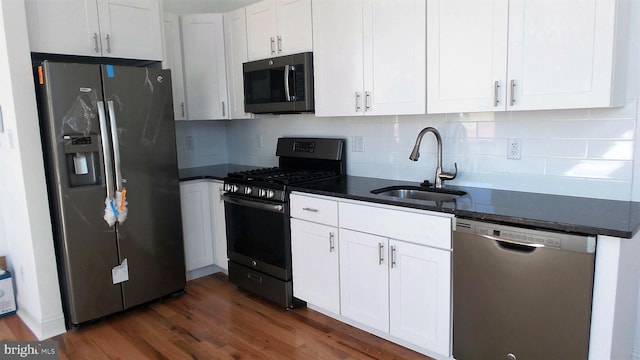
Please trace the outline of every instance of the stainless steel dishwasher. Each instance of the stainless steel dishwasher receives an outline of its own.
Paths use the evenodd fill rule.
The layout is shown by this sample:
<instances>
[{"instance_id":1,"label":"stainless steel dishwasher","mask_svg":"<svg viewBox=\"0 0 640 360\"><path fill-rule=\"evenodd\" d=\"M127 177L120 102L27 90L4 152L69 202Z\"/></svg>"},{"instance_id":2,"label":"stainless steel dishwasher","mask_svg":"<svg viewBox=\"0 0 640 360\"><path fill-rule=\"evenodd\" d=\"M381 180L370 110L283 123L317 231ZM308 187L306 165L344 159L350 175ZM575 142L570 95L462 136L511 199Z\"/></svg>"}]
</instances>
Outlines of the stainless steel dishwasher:
<instances>
[{"instance_id":1,"label":"stainless steel dishwasher","mask_svg":"<svg viewBox=\"0 0 640 360\"><path fill-rule=\"evenodd\" d=\"M595 237L520 228L457 218L453 237L453 356L459 360L497 360L588 359L588 352L595 255Z\"/></svg>"}]
</instances>

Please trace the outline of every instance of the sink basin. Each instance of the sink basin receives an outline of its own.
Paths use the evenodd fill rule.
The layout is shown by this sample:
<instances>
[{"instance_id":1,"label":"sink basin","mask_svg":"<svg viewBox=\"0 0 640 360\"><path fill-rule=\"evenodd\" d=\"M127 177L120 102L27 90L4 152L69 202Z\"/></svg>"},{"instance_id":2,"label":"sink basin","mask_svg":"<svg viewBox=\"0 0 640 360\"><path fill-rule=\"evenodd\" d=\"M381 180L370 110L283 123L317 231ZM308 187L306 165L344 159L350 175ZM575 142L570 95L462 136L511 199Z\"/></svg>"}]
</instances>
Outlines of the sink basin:
<instances>
[{"instance_id":1,"label":"sink basin","mask_svg":"<svg viewBox=\"0 0 640 360\"><path fill-rule=\"evenodd\" d=\"M373 190L372 189L371 193L379 195L395 197L405 199L410 199L430 201L452 201L467 194L467 193L463 191L444 189L428 188L417 186L392 186Z\"/></svg>"}]
</instances>

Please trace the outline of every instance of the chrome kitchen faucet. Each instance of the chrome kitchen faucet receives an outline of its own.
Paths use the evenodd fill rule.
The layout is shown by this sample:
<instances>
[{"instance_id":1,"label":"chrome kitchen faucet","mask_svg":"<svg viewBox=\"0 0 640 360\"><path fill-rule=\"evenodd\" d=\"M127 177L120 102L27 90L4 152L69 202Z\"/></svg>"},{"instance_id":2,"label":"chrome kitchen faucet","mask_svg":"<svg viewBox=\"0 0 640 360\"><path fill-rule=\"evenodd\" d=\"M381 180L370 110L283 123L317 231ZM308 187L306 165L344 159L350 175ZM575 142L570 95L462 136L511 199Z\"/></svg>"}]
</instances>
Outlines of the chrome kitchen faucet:
<instances>
[{"instance_id":1,"label":"chrome kitchen faucet","mask_svg":"<svg viewBox=\"0 0 640 360\"><path fill-rule=\"evenodd\" d=\"M432 127L426 127L420 131L417 137L416 142L410 155L409 159L413 161L418 161L420 155L419 150L420 145L423 137L427 132L433 133L436 139L437 151L437 164L435 178L435 188L442 188L444 185L444 180L451 180L455 178L457 174L457 163L454 163L455 172L451 173L443 172L442 167L442 139L440 134L438 130Z\"/></svg>"}]
</instances>

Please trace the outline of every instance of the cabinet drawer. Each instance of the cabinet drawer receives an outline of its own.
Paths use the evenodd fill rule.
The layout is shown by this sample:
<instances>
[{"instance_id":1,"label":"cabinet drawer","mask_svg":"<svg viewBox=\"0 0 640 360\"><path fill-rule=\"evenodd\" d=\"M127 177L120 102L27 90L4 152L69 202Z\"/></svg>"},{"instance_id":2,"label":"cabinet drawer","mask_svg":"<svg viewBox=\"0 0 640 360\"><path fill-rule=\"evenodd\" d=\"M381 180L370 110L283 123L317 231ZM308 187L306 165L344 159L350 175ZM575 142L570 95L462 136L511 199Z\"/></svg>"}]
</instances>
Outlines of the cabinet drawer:
<instances>
[{"instance_id":1,"label":"cabinet drawer","mask_svg":"<svg viewBox=\"0 0 640 360\"><path fill-rule=\"evenodd\" d=\"M408 241L418 244L447 249L451 249L451 218L397 209L392 209L349 203L339 203L339 216L340 227L395 239Z\"/></svg>"},{"instance_id":2,"label":"cabinet drawer","mask_svg":"<svg viewBox=\"0 0 640 360\"><path fill-rule=\"evenodd\" d=\"M333 226L337 226L338 222L338 206L336 201L294 194L290 194L291 217L314 222Z\"/></svg>"}]
</instances>

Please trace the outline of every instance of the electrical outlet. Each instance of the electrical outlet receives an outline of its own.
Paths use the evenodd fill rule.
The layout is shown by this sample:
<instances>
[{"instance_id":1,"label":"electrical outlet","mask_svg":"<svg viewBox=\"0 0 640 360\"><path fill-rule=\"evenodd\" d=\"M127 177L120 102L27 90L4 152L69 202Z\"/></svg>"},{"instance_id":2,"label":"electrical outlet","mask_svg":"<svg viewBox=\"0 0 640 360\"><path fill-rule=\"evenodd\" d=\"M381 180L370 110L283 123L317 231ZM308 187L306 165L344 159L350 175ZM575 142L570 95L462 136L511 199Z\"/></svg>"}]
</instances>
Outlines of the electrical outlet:
<instances>
[{"instance_id":1,"label":"electrical outlet","mask_svg":"<svg viewBox=\"0 0 640 360\"><path fill-rule=\"evenodd\" d=\"M521 140L519 139L509 139L508 141L507 158L517 160L521 159Z\"/></svg>"},{"instance_id":2,"label":"electrical outlet","mask_svg":"<svg viewBox=\"0 0 640 360\"><path fill-rule=\"evenodd\" d=\"M188 150L192 150L194 149L193 136L186 136L185 140L186 144L186 149Z\"/></svg>"},{"instance_id":3,"label":"electrical outlet","mask_svg":"<svg viewBox=\"0 0 640 360\"><path fill-rule=\"evenodd\" d=\"M260 134L255 137L256 142L256 147L258 148L262 148L263 146L263 138L262 134Z\"/></svg>"},{"instance_id":4,"label":"electrical outlet","mask_svg":"<svg viewBox=\"0 0 640 360\"><path fill-rule=\"evenodd\" d=\"M353 136L352 139L352 151L355 152L364 152L364 140L363 136Z\"/></svg>"}]
</instances>

